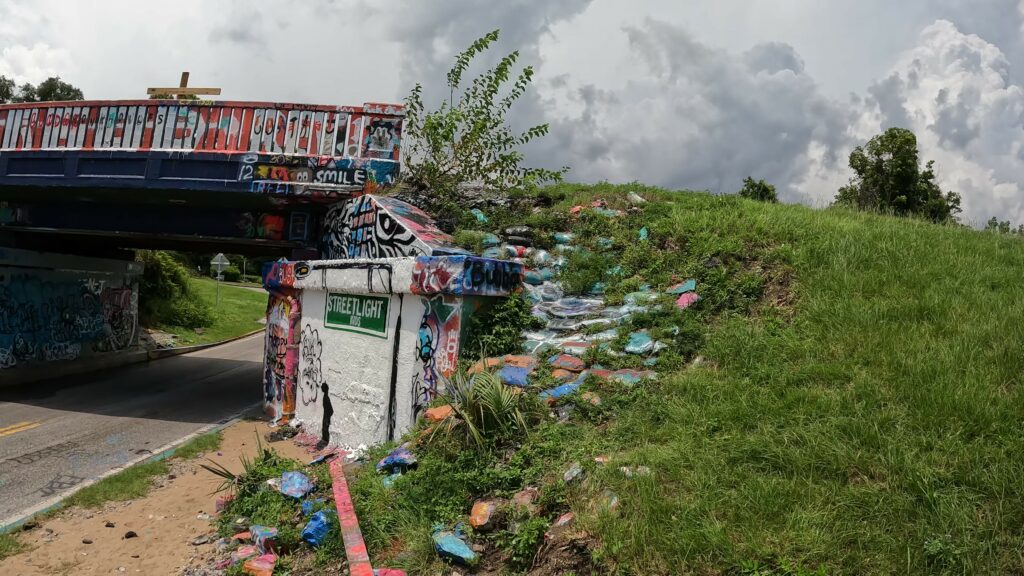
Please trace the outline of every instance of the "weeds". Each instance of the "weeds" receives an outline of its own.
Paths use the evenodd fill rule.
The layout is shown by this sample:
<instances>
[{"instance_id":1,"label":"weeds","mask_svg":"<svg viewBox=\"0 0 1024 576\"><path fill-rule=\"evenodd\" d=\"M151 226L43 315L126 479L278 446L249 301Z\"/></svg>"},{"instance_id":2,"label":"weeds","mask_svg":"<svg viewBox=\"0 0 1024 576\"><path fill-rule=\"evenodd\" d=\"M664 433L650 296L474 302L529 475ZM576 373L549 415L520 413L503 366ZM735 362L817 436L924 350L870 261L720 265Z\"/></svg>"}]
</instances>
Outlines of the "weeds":
<instances>
[{"instance_id":1,"label":"weeds","mask_svg":"<svg viewBox=\"0 0 1024 576\"><path fill-rule=\"evenodd\" d=\"M168 467L166 461L159 461L136 465L104 479L75 493L64 501L64 506L79 506L85 508L96 508L109 501L123 501L130 500L144 496L150 489L153 478L168 473Z\"/></svg>"},{"instance_id":2,"label":"weeds","mask_svg":"<svg viewBox=\"0 0 1024 576\"><path fill-rule=\"evenodd\" d=\"M530 425L538 419L540 414L539 405L531 395L524 394L522 390L504 385L496 374L485 371L471 376L464 371L458 371L447 385L443 398L453 409L453 413L437 424L430 437L431 442L438 434L458 439L466 445L481 451L520 439L528 433Z\"/></svg>"},{"instance_id":3,"label":"weeds","mask_svg":"<svg viewBox=\"0 0 1024 576\"><path fill-rule=\"evenodd\" d=\"M24 550L25 546L19 541L15 535L11 534L0 534L0 560L17 554Z\"/></svg>"}]
</instances>

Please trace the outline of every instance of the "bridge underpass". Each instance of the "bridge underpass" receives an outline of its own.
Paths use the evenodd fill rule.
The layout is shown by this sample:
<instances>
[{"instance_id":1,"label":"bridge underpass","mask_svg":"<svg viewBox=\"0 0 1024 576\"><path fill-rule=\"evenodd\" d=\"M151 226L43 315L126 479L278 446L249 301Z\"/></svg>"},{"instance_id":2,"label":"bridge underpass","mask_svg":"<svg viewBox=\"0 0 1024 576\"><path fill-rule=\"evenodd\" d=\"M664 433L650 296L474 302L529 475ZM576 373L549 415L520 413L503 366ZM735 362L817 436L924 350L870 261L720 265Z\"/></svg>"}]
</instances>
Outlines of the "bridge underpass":
<instances>
[{"instance_id":1,"label":"bridge underpass","mask_svg":"<svg viewBox=\"0 0 1024 576\"><path fill-rule=\"evenodd\" d=\"M163 249L311 259L322 255L331 227L331 209L355 195L375 192L393 183L398 176L403 110L396 105L366 104L360 107L254 102L143 100L62 102L0 106L0 386L14 371L79 362L95 357L128 353L138 348L138 266L132 262L134 249Z\"/></svg>"}]
</instances>

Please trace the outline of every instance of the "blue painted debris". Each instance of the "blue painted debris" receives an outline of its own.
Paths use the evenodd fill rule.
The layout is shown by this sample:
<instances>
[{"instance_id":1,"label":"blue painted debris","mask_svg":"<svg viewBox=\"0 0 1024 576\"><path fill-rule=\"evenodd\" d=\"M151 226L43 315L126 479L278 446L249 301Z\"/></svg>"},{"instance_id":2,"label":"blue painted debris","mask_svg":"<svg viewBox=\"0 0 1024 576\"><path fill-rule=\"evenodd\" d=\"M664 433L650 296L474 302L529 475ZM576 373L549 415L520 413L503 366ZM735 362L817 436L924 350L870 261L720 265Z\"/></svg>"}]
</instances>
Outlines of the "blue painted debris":
<instances>
[{"instance_id":1,"label":"blue painted debris","mask_svg":"<svg viewBox=\"0 0 1024 576\"><path fill-rule=\"evenodd\" d=\"M489 248L498 246L500 243L499 237L494 234L490 233L484 233L483 237L481 242L483 246Z\"/></svg>"},{"instance_id":2,"label":"blue painted debris","mask_svg":"<svg viewBox=\"0 0 1024 576\"><path fill-rule=\"evenodd\" d=\"M279 489L281 493L298 499L303 497L313 489L313 484L307 476L301 472L293 471L291 472L284 472L282 475Z\"/></svg>"},{"instance_id":3,"label":"blue painted debris","mask_svg":"<svg viewBox=\"0 0 1024 576\"><path fill-rule=\"evenodd\" d=\"M499 259L505 256L505 251L498 247L490 247L482 252L482 257L486 258L495 259Z\"/></svg>"},{"instance_id":4,"label":"blue painted debris","mask_svg":"<svg viewBox=\"0 0 1024 576\"><path fill-rule=\"evenodd\" d=\"M554 234L554 240L556 244L560 244L564 245L569 244L573 241L574 237L573 233L563 232L558 232Z\"/></svg>"},{"instance_id":5,"label":"blue painted debris","mask_svg":"<svg viewBox=\"0 0 1024 576\"><path fill-rule=\"evenodd\" d=\"M275 540L278 534L278 529L276 528L257 525L252 525L249 530L252 541L262 554L264 554L272 550L276 544Z\"/></svg>"},{"instance_id":6,"label":"blue painted debris","mask_svg":"<svg viewBox=\"0 0 1024 576\"><path fill-rule=\"evenodd\" d=\"M393 450L376 465L376 471L391 474L397 472L403 472L414 467L417 462L416 456L408 449L407 445L402 445Z\"/></svg>"},{"instance_id":7,"label":"blue painted debris","mask_svg":"<svg viewBox=\"0 0 1024 576\"><path fill-rule=\"evenodd\" d=\"M383 487L389 488L393 485L396 480L402 476L402 472L395 472L383 478L382 483Z\"/></svg>"},{"instance_id":8,"label":"blue painted debris","mask_svg":"<svg viewBox=\"0 0 1024 576\"><path fill-rule=\"evenodd\" d=\"M306 500L302 502L301 507L302 513L304 516L308 516L313 513L316 507L325 503L325 499L314 499L312 500Z\"/></svg>"},{"instance_id":9,"label":"blue painted debris","mask_svg":"<svg viewBox=\"0 0 1024 576\"><path fill-rule=\"evenodd\" d=\"M583 471L581 466L579 462L573 462L563 475L563 480L567 483L571 483L577 480L583 475Z\"/></svg>"},{"instance_id":10,"label":"blue painted debris","mask_svg":"<svg viewBox=\"0 0 1024 576\"><path fill-rule=\"evenodd\" d=\"M647 359L643 361L644 366L651 367L655 366L658 362L658 358L654 357L652 357Z\"/></svg>"},{"instance_id":11,"label":"blue painted debris","mask_svg":"<svg viewBox=\"0 0 1024 576\"><path fill-rule=\"evenodd\" d=\"M325 511L318 511L311 518L302 531L301 536L302 540L315 547L320 546L324 541L328 535L332 526L332 521L330 515Z\"/></svg>"},{"instance_id":12,"label":"blue painted debris","mask_svg":"<svg viewBox=\"0 0 1024 576\"><path fill-rule=\"evenodd\" d=\"M525 387L528 385L528 377L531 371L530 369L516 366L504 366L499 370L498 375L503 383L510 386Z\"/></svg>"},{"instance_id":13,"label":"blue painted debris","mask_svg":"<svg viewBox=\"0 0 1024 576\"><path fill-rule=\"evenodd\" d=\"M648 333L643 331L631 333L625 348L625 352L632 354L646 354L650 352L654 349L654 341Z\"/></svg>"},{"instance_id":14,"label":"blue painted debris","mask_svg":"<svg viewBox=\"0 0 1024 576\"><path fill-rule=\"evenodd\" d=\"M456 525L454 531L443 530L442 525L435 525L432 536L436 551L442 559L466 566L473 566L478 562L479 558L466 542L461 523Z\"/></svg>"},{"instance_id":15,"label":"blue painted debris","mask_svg":"<svg viewBox=\"0 0 1024 576\"><path fill-rule=\"evenodd\" d=\"M638 235L639 240L644 241L648 240L649 238L649 233L648 228L644 227L639 230Z\"/></svg>"},{"instance_id":16,"label":"blue painted debris","mask_svg":"<svg viewBox=\"0 0 1024 576\"><path fill-rule=\"evenodd\" d=\"M556 274L555 269L548 267L543 268L539 271L542 279L545 282L553 280Z\"/></svg>"},{"instance_id":17,"label":"blue painted debris","mask_svg":"<svg viewBox=\"0 0 1024 576\"><path fill-rule=\"evenodd\" d=\"M690 279L682 283L677 284L668 288L665 293L673 294L677 295L682 294L689 292L693 292L696 288L696 282L694 279Z\"/></svg>"},{"instance_id":18,"label":"blue painted debris","mask_svg":"<svg viewBox=\"0 0 1024 576\"><path fill-rule=\"evenodd\" d=\"M470 211L480 223L487 223L488 219L486 215L478 208L474 208L470 210Z\"/></svg>"}]
</instances>

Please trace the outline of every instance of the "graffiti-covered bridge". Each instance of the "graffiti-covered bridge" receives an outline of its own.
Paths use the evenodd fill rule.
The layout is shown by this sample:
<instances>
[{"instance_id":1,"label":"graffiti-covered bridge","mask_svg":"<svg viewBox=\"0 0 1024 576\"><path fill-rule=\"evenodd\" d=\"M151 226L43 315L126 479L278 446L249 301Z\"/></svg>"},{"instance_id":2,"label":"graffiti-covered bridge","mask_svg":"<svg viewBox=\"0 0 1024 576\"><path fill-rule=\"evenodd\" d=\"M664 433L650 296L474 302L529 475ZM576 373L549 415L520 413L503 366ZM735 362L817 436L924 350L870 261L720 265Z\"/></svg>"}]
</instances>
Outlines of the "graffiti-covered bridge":
<instances>
[{"instance_id":1,"label":"graffiti-covered bridge","mask_svg":"<svg viewBox=\"0 0 1024 576\"><path fill-rule=\"evenodd\" d=\"M395 181L398 175L402 118L401 106L371 103L358 107L256 102L146 100L64 102L0 105L0 242L9 246L60 251L72 246L92 251L114 248L169 248L291 255L317 249L327 206L362 192L372 192Z\"/></svg>"}]
</instances>

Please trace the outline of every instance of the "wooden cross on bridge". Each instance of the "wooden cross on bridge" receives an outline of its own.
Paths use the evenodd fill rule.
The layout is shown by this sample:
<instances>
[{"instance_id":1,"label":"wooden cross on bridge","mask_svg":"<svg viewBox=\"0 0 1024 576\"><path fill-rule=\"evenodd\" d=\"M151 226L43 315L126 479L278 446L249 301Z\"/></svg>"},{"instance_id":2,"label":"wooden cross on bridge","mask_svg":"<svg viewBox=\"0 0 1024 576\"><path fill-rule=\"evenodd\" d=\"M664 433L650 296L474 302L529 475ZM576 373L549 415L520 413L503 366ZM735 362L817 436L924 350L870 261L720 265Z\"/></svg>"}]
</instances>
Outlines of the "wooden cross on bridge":
<instances>
[{"instance_id":1,"label":"wooden cross on bridge","mask_svg":"<svg viewBox=\"0 0 1024 576\"><path fill-rule=\"evenodd\" d=\"M147 94L151 96L158 95L166 95L175 97L176 99L180 99L184 96L211 95L221 95L221 88L206 88L188 87L189 73L186 71L181 73L180 86L169 88L152 87L147 89Z\"/></svg>"}]
</instances>

